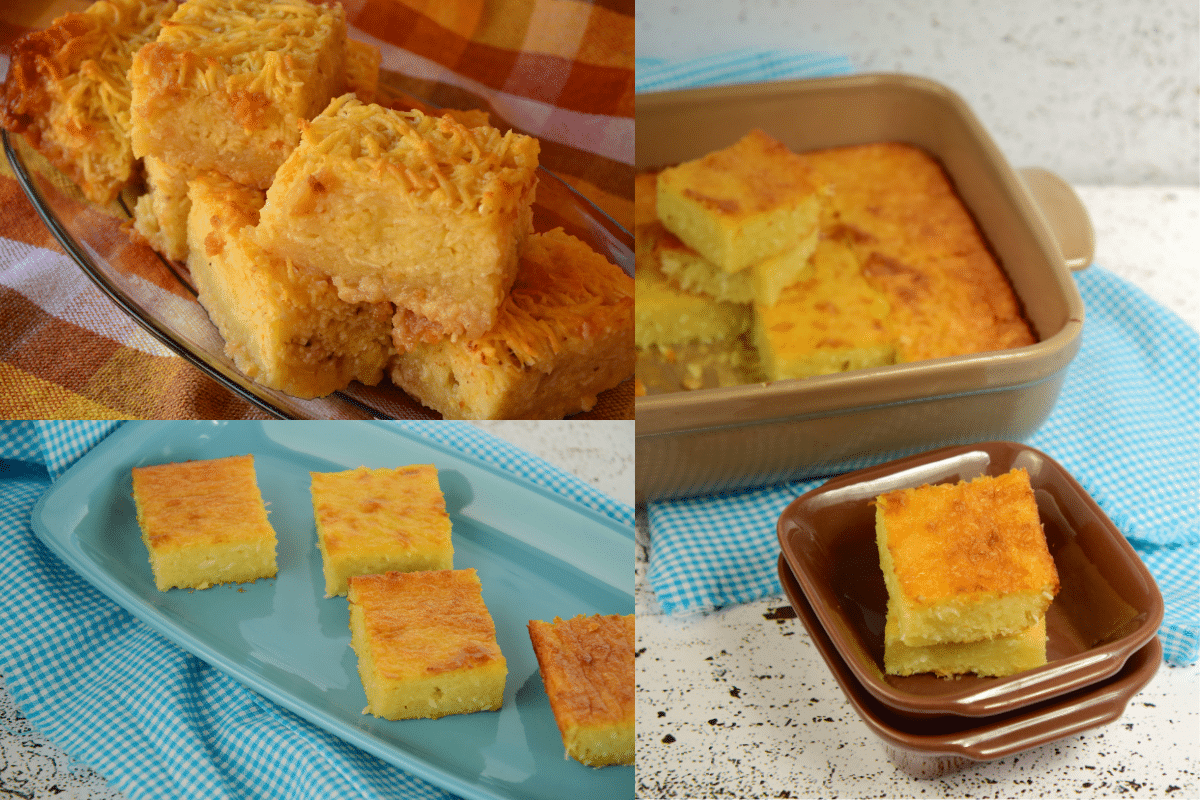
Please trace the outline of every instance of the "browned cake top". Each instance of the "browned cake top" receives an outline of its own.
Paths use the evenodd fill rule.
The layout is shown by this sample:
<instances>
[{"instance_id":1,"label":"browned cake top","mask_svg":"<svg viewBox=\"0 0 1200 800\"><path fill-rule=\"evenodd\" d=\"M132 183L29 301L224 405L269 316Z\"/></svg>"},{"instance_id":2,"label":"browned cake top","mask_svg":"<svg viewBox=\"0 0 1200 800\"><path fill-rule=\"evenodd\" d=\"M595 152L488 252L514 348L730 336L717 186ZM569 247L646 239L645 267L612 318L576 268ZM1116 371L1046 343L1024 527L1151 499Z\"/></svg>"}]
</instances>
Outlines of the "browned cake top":
<instances>
[{"instance_id":1,"label":"browned cake top","mask_svg":"<svg viewBox=\"0 0 1200 800\"><path fill-rule=\"evenodd\" d=\"M273 535L267 521L266 512L256 482L252 456L244 455L218 459L191 461L135 468L131 470L134 495L139 508L139 518L144 534L155 549L173 549L186 546L224 543Z\"/></svg>"},{"instance_id":2,"label":"browned cake top","mask_svg":"<svg viewBox=\"0 0 1200 800\"><path fill-rule=\"evenodd\" d=\"M369 641L376 671L382 677L402 680L473 668L504 659L495 639L494 623L482 599L480 582L474 569L463 569L353 576L349 578L348 600L351 604L360 606L364 614L366 637Z\"/></svg>"},{"instance_id":3,"label":"browned cake top","mask_svg":"<svg viewBox=\"0 0 1200 800\"><path fill-rule=\"evenodd\" d=\"M450 546L451 524L439 485L435 465L412 465L392 469L369 469L364 467L337 473L310 473L315 518L328 554L402 550L407 551Z\"/></svg>"},{"instance_id":4,"label":"browned cake top","mask_svg":"<svg viewBox=\"0 0 1200 800\"><path fill-rule=\"evenodd\" d=\"M546 690L560 724L590 725L620 721L633 716L635 687L634 668L635 626L633 616L608 615L580 616L565 621L556 617L552 623L532 619L527 625Z\"/></svg>"},{"instance_id":5,"label":"browned cake top","mask_svg":"<svg viewBox=\"0 0 1200 800\"><path fill-rule=\"evenodd\" d=\"M662 172L660 178L676 191L723 218L740 219L788 205L811 196L817 187L811 165L780 142L758 129L754 129L731 146Z\"/></svg>"},{"instance_id":6,"label":"browned cake top","mask_svg":"<svg viewBox=\"0 0 1200 800\"><path fill-rule=\"evenodd\" d=\"M905 595L925 604L966 595L1048 591L1057 592L1057 573L1046 542L1028 475L1022 468L997 477L983 476L972 481L887 492L876 499L886 527L886 544L892 556L896 576Z\"/></svg>"}]
</instances>

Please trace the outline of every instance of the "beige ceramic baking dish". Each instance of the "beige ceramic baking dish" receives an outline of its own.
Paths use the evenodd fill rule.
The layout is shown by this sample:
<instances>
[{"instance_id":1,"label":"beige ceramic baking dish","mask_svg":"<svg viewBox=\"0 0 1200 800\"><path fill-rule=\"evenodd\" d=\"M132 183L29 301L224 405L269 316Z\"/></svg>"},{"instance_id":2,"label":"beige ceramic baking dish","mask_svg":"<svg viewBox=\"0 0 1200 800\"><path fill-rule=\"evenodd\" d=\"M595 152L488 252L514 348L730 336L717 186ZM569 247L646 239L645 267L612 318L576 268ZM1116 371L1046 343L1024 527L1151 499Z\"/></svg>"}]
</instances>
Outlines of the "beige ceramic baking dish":
<instances>
[{"instance_id":1,"label":"beige ceramic baking dish","mask_svg":"<svg viewBox=\"0 0 1200 800\"><path fill-rule=\"evenodd\" d=\"M704 494L840 472L943 445L986 440L1022 440L1048 417L1079 344L1085 310L1070 272L1090 264L1093 249L1092 228L1082 205L1065 182L1043 169L1013 170L963 100L941 84L906 75L867 75L657 93L637 96L637 169L666 167L727 146L757 126L797 151L884 141L900 141L921 147L939 160L1001 262L1040 340L1034 345L1010 350L883 367L820 377L641 397L636 402L637 502Z\"/></svg>"}]
</instances>

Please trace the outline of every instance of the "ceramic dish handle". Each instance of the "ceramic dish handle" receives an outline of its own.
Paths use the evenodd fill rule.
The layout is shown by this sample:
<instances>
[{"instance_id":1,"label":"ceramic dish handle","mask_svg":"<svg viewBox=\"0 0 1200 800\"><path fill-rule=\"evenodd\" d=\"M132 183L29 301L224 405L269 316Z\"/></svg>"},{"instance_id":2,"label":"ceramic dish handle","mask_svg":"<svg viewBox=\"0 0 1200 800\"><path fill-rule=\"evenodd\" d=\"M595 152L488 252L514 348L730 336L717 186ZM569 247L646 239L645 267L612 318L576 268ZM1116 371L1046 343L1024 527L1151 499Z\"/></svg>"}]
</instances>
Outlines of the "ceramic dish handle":
<instances>
[{"instance_id":1,"label":"ceramic dish handle","mask_svg":"<svg viewBox=\"0 0 1200 800\"><path fill-rule=\"evenodd\" d=\"M1095 250L1095 234L1090 218L1081 200L1069 184L1053 172L1037 167L1029 167L1016 170L1049 226L1058 243L1066 265L1072 271L1082 270L1091 264Z\"/></svg>"}]
</instances>

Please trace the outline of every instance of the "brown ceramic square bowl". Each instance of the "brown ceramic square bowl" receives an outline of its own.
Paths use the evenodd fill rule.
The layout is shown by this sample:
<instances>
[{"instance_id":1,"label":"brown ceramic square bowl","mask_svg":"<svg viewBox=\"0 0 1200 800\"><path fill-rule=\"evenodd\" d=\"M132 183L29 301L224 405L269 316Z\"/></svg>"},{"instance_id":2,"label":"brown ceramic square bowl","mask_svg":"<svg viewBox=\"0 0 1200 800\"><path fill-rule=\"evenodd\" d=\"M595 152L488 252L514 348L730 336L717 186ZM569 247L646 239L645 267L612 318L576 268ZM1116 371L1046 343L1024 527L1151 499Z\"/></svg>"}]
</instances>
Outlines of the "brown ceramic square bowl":
<instances>
[{"instance_id":1,"label":"brown ceramic square bowl","mask_svg":"<svg viewBox=\"0 0 1200 800\"><path fill-rule=\"evenodd\" d=\"M756 126L798 151L888 141L906 142L926 150L941 164L1005 270L1040 341L1025 347L771 383L649 395L636 400L637 502L705 494L842 472L856 467L944 445L992 439L1022 440L1041 425L1054 406L1067 368L1078 348L1085 310L1069 270L1090 264L1094 242L1088 215L1068 185L1043 169L1013 170L963 100L943 85L906 75L866 75L644 94L637 97L636 167L640 170L662 168L729 145Z\"/></svg>"},{"instance_id":2,"label":"brown ceramic square bowl","mask_svg":"<svg viewBox=\"0 0 1200 800\"><path fill-rule=\"evenodd\" d=\"M854 676L873 697L901 715L991 716L1056 698L1117 674L1130 657L1154 637L1163 617L1163 600L1154 580L1126 539L1085 491L1057 462L1036 449L1012 442L995 442L939 449L840 476L794 500L782 513L776 526L781 551L815 613L819 623ZM1059 574L1060 590L1047 612L1047 665L1004 678L965 676L947 680L932 675L894 676L883 673L883 634L887 597L876 544L874 498L887 491L1002 474L1022 466L1029 474L1049 548Z\"/></svg>"},{"instance_id":3,"label":"brown ceramic square bowl","mask_svg":"<svg viewBox=\"0 0 1200 800\"><path fill-rule=\"evenodd\" d=\"M802 590L782 553L778 565L780 581L798 616L852 706L869 729L878 736L890 760L904 773L919 778L932 778L966 769L977 763L999 759L1111 723L1120 717L1131 698L1149 683L1161 663L1163 652L1157 635L1133 652L1115 674L1061 696L990 717L933 716L915 717L899 713L866 690L840 654Z\"/></svg>"}]
</instances>

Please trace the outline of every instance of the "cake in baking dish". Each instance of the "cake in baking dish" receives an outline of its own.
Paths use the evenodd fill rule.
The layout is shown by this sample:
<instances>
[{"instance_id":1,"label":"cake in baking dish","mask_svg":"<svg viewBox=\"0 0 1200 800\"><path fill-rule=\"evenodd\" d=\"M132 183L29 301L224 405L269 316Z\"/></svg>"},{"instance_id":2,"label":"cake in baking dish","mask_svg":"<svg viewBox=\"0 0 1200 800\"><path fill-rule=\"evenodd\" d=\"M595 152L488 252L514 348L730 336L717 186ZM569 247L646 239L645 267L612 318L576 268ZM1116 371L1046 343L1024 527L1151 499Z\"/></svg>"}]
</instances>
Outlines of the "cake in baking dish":
<instances>
[{"instance_id":1,"label":"cake in baking dish","mask_svg":"<svg viewBox=\"0 0 1200 800\"><path fill-rule=\"evenodd\" d=\"M554 419L594 408L599 394L630 378L634 369L634 281L624 271L560 228L529 235L522 248L519 269L510 292L501 303L494 326L482 335L406 346L398 341L391 369L392 382L447 419Z\"/></svg>"},{"instance_id":2,"label":"cake in baking dish","mask_svg":"<svg viewBox=\"0 0 1200 800\"><path fill-rule=\"evenodd\" d=\"M305 125L301 143L281 167L268 194L257 236L265 248L333 277L344 299L352 302L389 300L406 313L398 316L397 342L403 346L444 337L484 335L495 324L499 307L516 276L519 250L531 227L539 144L535 138L487 127L468 127L449 117L393 110L345 96L335 99L311 124Z\"/></svg>"},{"instance_id":3,"label":"cake in baking dish","mask_svg":"<svg viewBox=\"0 0 1200 800\"><path fill-rule=\"evenodd\" d=\"M342 300L329 278L306 270L259 247L253 233L265 195L259 190L238 184L216 173L205 173L189 182L188 268L198 290L198 299L225 340L225 351L241 371L261 385L302 398L320 397L346 387L353 380L370 386L381 381L390 354L391 306L386 303L350 303Z\"/></svg>"},{"instance_id":4,"label":"cake in baking dish","mask_svg":"<svg viewBox=\"0 0 1200 800\"><path fill-rule=\"evenodd\" d=\"M1033 490L1025 469L1014 469L1002 475L887 492L876 498L876 538L891 611L895 612L897 637L908 646L977 641L1016 634L1035 625L1044 615L1059 588L1057 572L1044 535Z\"/></svg>"},{"instance_id":5,"label":"cake in baking dish","mask_svg":"<svg viewBox=\"0 0 1200 800\"><path fill-rule=\"evenodd\" d=\"M364 712L388 719L439 718L448 715L501 709L507 672L506 660L497 643L494 624L482 597L482 586L474 569L466 569L351 576L348 591L352 647L358 658L358 669L368 703Z\"/></svg>"},{"instance_id":6,"label":"cake in baking dish","mask_svg":"<svg viewBox=\"0 0 1200 800\"><path fill-rule=\"evenodd\" d=\"M158 36L163 21L177 9L174 0L99 0L80 12L67 13L55 19L47 29L29 32L13 42L0 107L0 126L21 135L79 187L90 201L105 205L114 201L121 190L137 177L137 164L130 141L130 86L128 74L135 52Z\"/></svg>"},{"instance_id":7,"label":"cake in baking dish","mask_svg":"<svg viewBox=\"0 0 1200 800\"><path fill-rule=\"evenodd\" d=\"M811 272L810 260L819 240L819 231L815 229L784 252L761 261L739 272L729 273L713 264L668 231L657 240L656 247L657 262L662 273L683 290L703 293L721 301L749 304L756 303L768 307L775 305L785 289L800 280Z\"/></svg>"},{"instance_id":8,"label":"cake in baking dish","mask_svg":"<svg viewBox=\"0 0 1200 800\"><path fill-rule=\"evenodd\" d=\"M276 540L257 483L252 455L208 459L132 468L132 487L138 522L148 553L156 587L162 592L175 587L205 589L214 584L251 581L276 575Z\"/></svg>"},{"instance_id":9,"label":"cake in baking dish","mask_svg":"<svg viewBox=\"0 0 1200 800\"><path fill-rule=\"evenodd\" d=\"M813 179L811 165L776 140L756 128L732 145L689 162L662 170L657 183L657 212L664 225L690 247L724 270L734 273L792 248L816 229L819 211L817 182Z\"/></svg>"},{"instance_id":10,"label":"cake in baking dish","mask_svg":"<svg viewBox=\"0 0 1200 800\"><path fill-rule=\"evenodd\" d=\"M635 627L633 615L580 615L566 620L557 617L551 622L532 620L528 623L529 634L545 689L568 756L592 767L634 763L635 678L634 671Z\"/></svg>"},{"instance_id":11,"label":"cake in baking dish","mask_svg":"<svg viewBox=\"0 0 1200 800\"><path fill-rule=\"evenodd\" d=\"M345 85L346 27L342 5L295 0L185 0L162 28L154 41L137 50L130 69L132 142L134 156L150 155L193 170L215 170L242 184L266 190L277 170L300 139L299 123L315 117Z\"/></svg>"},{"instance_id":12,"label":"cake in baking dish","mask_svg":"<svg viewBox=\"0 0 1200 800\"><path fill-rule=\"evenodd\" d=\"M805 166L796 173L815 188L819 239L802 269L775 271L769 281L752 282L763 263L726 275L685 234L700 223L679 214L661 219L668 233L654 238L658 265L671 287L749 303L753 340L765 381L797 378L1020 347L1038 341L1007 278L940 164L922 149L899 143L878 143L791 154ZM677 187L666 194L671 205L688 190ZM741 208L741 202L709 203L714 208ZM723 165L731 181L739 173L737 164ZM712 155L727 159L734 147ZM660 214L664 195L660 187L657 196ZM658 174L658 187L671 169Z\"/></svg>"},{"instance_id":13,"label":"cake in baking dish","mask_svg":"<svg viewBox=\"0 0 1200 800\"><path fill-rule=\"evenodd\" d=\"M346 595L349 576L384 572L452 569L453 563L452 528L434 465L426 464L390 468L368 469L364 467L335 473L310 473L311 491L318 543L322 556L326 596Z\"/></svg>"},{"instance_id":14,"label":"cake in baking dish","mask_svg":"<svg viewBox=\"0 0 1200 800\"><path fill-rule=\"evenodd\" d=\"M889 610L885 624L884 641L884 667L887 674L901 676L929 673L948 678L961 675L971 674L981 677L1003 677L1036 668L1047 663L1046 648L1047 638L1045 617L1040 617L1034 625L1014 634L971 642L935 644L923 646L907 646L900 637L897 615Z\"/></svg>"}]
</instances>

